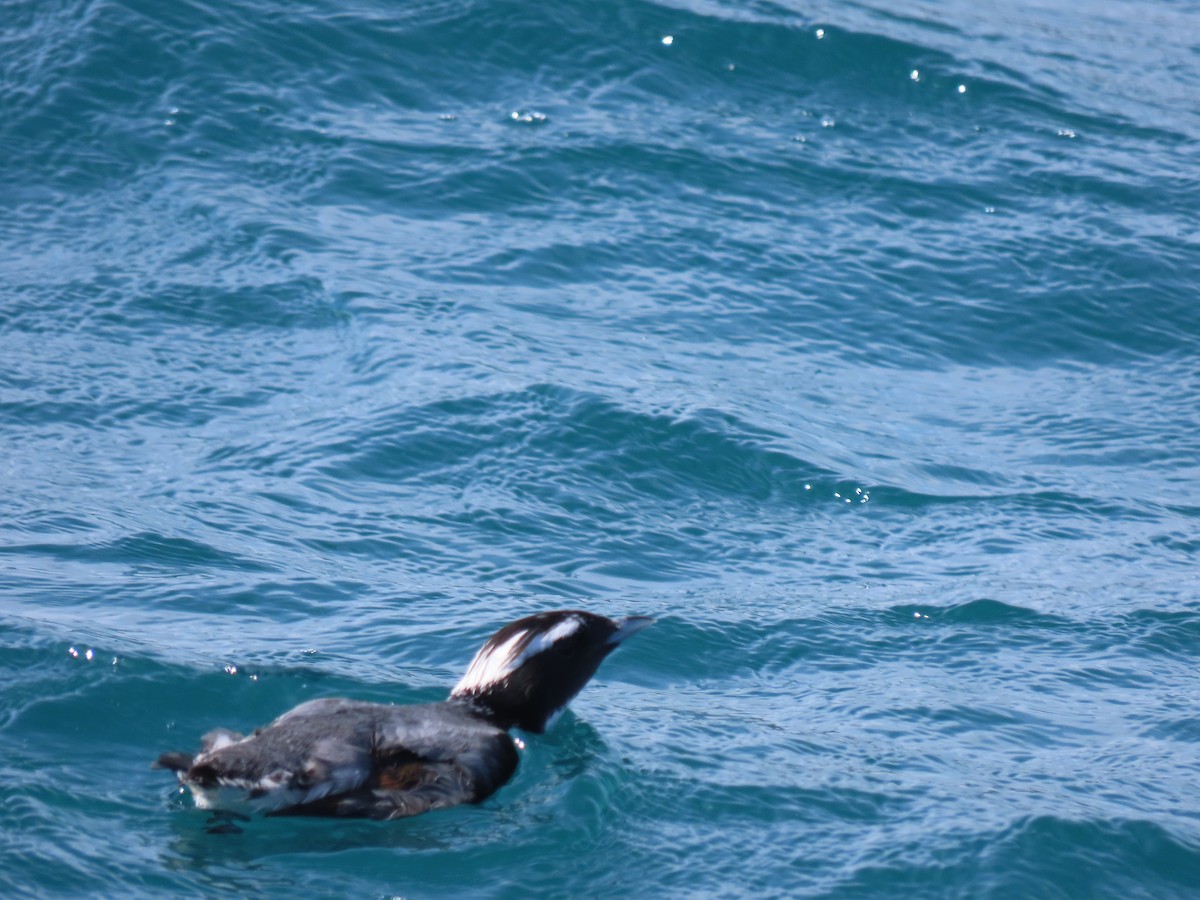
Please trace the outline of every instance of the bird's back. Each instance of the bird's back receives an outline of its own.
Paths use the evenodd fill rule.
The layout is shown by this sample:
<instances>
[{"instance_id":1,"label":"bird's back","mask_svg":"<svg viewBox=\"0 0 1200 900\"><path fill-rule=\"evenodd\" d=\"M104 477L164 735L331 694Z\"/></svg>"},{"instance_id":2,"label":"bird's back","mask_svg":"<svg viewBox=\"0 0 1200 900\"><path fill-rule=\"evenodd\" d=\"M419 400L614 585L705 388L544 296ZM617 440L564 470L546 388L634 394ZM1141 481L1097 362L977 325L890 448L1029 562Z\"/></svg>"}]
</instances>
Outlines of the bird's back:
<instances>
[{"instance_id":1,"label":"bird's back","mask_svg":"<svg viewBox=\"0 0 1200 900\"><path fill-rule=\"evenodd\" d=\"M397 818L458 804L480 802L509 780L519 760L510 735L453 702L408 706L384 705L332 698L306 702L248 737L217 732L183 774L201 808L279 815L305 815Z\"/></svg>"}]
</instances>

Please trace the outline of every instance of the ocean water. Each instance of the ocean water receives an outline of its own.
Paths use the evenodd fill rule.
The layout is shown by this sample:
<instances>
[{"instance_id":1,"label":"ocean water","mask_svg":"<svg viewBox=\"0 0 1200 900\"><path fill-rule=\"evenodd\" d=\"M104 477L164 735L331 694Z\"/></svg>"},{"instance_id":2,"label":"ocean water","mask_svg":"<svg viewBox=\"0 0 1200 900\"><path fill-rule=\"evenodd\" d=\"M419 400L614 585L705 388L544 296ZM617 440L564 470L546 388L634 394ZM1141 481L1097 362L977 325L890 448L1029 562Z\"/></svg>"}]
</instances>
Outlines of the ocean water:
<instances>
[{"instance_id":1,"label":"ocean water","mask_svg":"<svg viewBox=\"0 0 1200 900\"><path fill-rule=\"evenodd\" d=\"M675 897L1186 897L1200 894L1200 8L1193 2L938 2L384 0L5 0L0 26L0 892L15 896ZM528 737L517 777L486 803L393 823L266 821L220 836L150 761L220 725L247 730L314 696L412 702L441 699L487 634L518 615L566 606L659 619L611 658L550 734Z\"/></svg>"}]
</instances>

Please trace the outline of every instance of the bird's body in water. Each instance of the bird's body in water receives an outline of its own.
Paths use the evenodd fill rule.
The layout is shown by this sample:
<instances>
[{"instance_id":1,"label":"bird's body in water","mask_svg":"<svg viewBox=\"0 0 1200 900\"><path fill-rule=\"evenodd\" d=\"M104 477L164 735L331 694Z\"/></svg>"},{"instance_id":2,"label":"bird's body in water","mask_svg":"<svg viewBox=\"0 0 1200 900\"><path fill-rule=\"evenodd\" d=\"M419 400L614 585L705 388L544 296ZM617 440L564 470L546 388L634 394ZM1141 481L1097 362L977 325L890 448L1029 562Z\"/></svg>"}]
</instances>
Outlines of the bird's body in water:
<instances>
[{"instance_id":1,"label":"bird's body in water","mask_svg":"<svg viewBox=\"0 0 1200 900\"><path fill-rule=\"evenodd\" d=\"M393 819L486 799L510 779L519 763L510 728L542 733L593 675L604 658L624 640L654 621L640 615L614 620L579 610L540 613L506 625L485 643L446 702L402 706L329 698L305 702L247 737L220 728L204 736L199 754L165 753L154 766L174 770L193 795L196 806L230 815L325 816Z\"/></svg>"}]
</instances>

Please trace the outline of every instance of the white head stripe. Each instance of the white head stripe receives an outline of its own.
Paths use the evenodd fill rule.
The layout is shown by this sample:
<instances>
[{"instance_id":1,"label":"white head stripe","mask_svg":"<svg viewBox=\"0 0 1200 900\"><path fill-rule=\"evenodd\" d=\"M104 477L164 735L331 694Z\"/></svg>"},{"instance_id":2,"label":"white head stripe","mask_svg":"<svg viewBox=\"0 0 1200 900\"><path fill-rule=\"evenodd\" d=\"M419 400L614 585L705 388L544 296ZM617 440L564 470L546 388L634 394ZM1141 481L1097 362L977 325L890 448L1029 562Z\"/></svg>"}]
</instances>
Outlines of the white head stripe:
<instances>
[{"instance_id":1,"label":"white head stripe","mask_svg":"<svg viewBox=\"0 0 1200 900\"><path fill-rule=\"evenodd\" d=\"M502 643L493 646L490 641L477 653L464 676L452 691L452 696L473 693L499 682L516 670L528 659L547 649L557 642L575 633L583 624L580 618L572 616L563 619L551 628L531 638L527 630L519 630Z\"/></svg>"},{"instance_id":2,"label":"white head stripe","mask_svg":"<svg viewBox=\"0 0 1200 900\"><path fill-rule=\"evenodd\" d=\"M518 666L526 659L551 646L558 641L575 633L582 625L582 620L572 616L564 619L549 630L543 633L536 638L525 648L516 664Z\"/></svg>"},{"instance_id":3,"label":"white head stripe","mask_svg":"<svg viewBox=\"0 0 1200 900\"><path fill-rule=\"evenodd\" d=\"M518 631L504 643L496 646L485 644L475 656L463 677L453 690L452 695L469 692L480 689L485 685L499 681L514 669L510 662L517 645L526 635L526 631Z\"/></svg>"}]
</instances>

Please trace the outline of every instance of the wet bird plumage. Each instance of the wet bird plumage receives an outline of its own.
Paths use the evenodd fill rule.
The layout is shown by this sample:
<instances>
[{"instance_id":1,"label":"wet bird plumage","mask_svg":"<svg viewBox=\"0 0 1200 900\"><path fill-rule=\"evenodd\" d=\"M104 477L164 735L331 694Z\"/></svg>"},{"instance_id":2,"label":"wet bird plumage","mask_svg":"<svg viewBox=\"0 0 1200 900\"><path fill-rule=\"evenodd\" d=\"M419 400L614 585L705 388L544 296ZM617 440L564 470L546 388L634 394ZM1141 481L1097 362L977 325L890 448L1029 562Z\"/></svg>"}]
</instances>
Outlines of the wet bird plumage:
<instances>
[{"instance_id":1,"label":"wet bird plumage","mask_svg":"<svg viewBox=\"0 0 1200 900\"><path fill-rule=\"evenodd\" d=\"M508 729L514 727L540 734L592 676L602 661L620 642L652 622L644 616L613 620L579 610L536 614L503 627L483 645L448 700L438 703L402 706L329 698L305 702L247 737L221 729L206 734L197 756L166 752L155 765L176 771L200 808L277 816L329 816L392 819L486 799L513 777L519 758Z\"/></svg>"}]
</instances>

